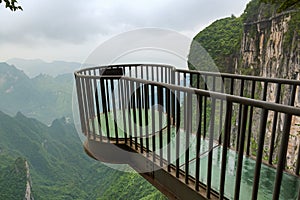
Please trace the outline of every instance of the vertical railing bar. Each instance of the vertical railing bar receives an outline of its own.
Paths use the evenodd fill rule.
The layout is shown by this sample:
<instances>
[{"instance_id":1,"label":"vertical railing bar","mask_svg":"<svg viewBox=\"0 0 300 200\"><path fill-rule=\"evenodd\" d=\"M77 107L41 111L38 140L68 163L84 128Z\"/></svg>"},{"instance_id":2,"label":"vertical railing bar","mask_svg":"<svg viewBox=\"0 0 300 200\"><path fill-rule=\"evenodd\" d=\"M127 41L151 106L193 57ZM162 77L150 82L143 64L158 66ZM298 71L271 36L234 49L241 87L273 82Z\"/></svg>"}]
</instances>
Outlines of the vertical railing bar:
<instances>
[{"instance_id":1,"label":"vertical railing bar","mask_svg":"<svg viewBox=\"0 0 300 200\"><path fill-rule=\"evenodd\" d=\"M158 119L159 135L159 147L160 161L160 165L162 168L163 164L163 145L162 128L162 116L163 100L163 89L162 87L158 87L157 89L158 95L157 97L158 105L159 121Z\"/></svg>"},{"instance_id":2,"label":"vertical railing bar","mask_svg":"<svg viewBox=\"0 0 300 200\"><path fill-rule=\"evenodd\" d=\"M230 84L230 94L233 95L234 91L234 79L232 76L231 78L230 81L231 79Z\"/></svg>"},{"instance_id":3,"label":"vertical railing bar","mask_svg":"<svg viewBox=\"0 0 300 200\"><path fill-rule=\"evenodd\" d=\"M278 116L278 112L276 111L274 111L274 114L272 126L271 138L270 145L269 149L270 147L269 158L268 163L272 165L273 160L274 146L275 141L275 137L277 126ZM281 90L281 85L282 84L278 83L276 89L276 94L275 103L279 103Z\"/></svg>"},{"instance_id":4,"label":"vertical railing bar","mask_svg":"<svg viewBox=\"0 0 300 200\"><path fill-rule=\"evenodd\" d=\"M145 99L144 92L144 87L141 87L142 94L141 95L141 101L142 99L141 105L143 109L144 107L144 100L145 102L144 97ZM141 78L143 81L144 78L144 74L143 76L144 71L144 67L146 66L142 65L141 68Z\"/></svg>"},{"instance_id":5,"label":"vertical railing bar","mask_svg":"<svg viewBox=\"0 0 300 200\"><path fill-rule=\"evenodd\" d=\"M123 129L125 141L126 144L127 142L127 129L126 114L125 101L126 103L125 91L124 93L125 89L124 80L122 79L120 79L121 96L122 99L120 99L122 108L123 124Z\"/></svg>"},{"instance_id":6,"label":"vertical railing bar","mask_svg":"<svg viewBox=\"0 0 300 200\"><path fill-rule=\"evenodd\" d=\"M110 98L111 100L108 86L108 79L105 79L106 84L106 88L107 94L106 93L107 103L107 109L109 113L111 111L110 102Z\"/></svg>"},{"instance_id":7,"label":"vertical railing bar","mask_svg":"<svg viewBox=\"0 0 300 200\"><path fill-rule=\"evenodd\" d=\"M118 99L117 97L118 101L118 109L121 110L121 106L123 99L121 99L121 87L120 89L121 86L120 81L121 83L121 79L119 79L117 80L118 84L117 82L118 94Z\"/></svg>"},{"instance_id":8,"label":"vertical railing bar","mask_svg":"<svg viewBox=\"0 0 300 200\"><path fill-rule=\"evenodd\" d=\"M99 131L100 139L101 141L101 132L100 134L101 130L100 125L101 125L100 120L100 111L98 94L97 83L96 78L93 78L94 89L95 99L96 109L96 113L94 113L94 116L97 117L98 131ZM96 69L93 69L93 73L95 77L96 75ZM97 116L96 114L97 112Z\"/></svg>"},{"instance_id":9,"label":"vertical railing bar","mask_svg":"<svg viewBox=\"0 0 300 200\"><path fill-rule=\"evenodd\" d=\"M152 79L150 80L154 81L154 68L155 67L151 66L151 77Z\"/></svg>"},{"instance_id":10,"label":"vertical railing bar","mask_svg":"<svg viewBox=\"0 0 300 200\"><path fill-rule=\"evenodd\" d=\"M175 100L176 102L175 95L175 90L174 93L171 94L172 99L171 100L172 104L171 102L172 108L172 125L175 125ZM175 85L175 71L173 70L171 70L171 84Z\"/></svg>"},{"instance_id":11,"label":"vertical railing bar","mask_svg":"<svg viewBox=\"0 0 300 200\"><path fill-rule=\"evenodd\" d=\"M99 103L99 98L97 86L96 85L95 96L96 102L95 100L96 104L97 114L97 118L99 133L100 141L102 141L102 137L101 124L101 117L100 119L101 115Z\"/></svg>"},{"instance_id":12,"label":"vertical railing bar","mask_svg":"<svg viewBox=\"0 0 300 200\"><path fill-rule=\"evenodd\" d=\"M257 199L259 185L260 173L262 161L263 152L264 148L264 144L266 129L267 120L268 114L268 110L264 109L262 109L260 124L259 135L258 144L258 148L256 157L256 161L255 168L253 185L252 192L252 199L255 200Z\"/></svg>"},{"instance_id":13,"label":"vertical railing bar","mask_svg":"<svg viewBox=\"0 0 300 200\"><path fill-rule=\"evenodd\" d=\"M89 110L89 115L90 113L89 120L91 122L92 126L92 136L95 141L96 136L95 135L95 127L94 116L95 118L94 109L93 95L92 88L92 80L93 79L89 78L87 80L87 90L88 102L90 106L88 106ZM89 76L91 76L91 71L89 71Z\"/></svg>"},{"instance_id":14,"label":"vertical railing bar","mask_svg":"<svg viewBox=\"0 0 300 200\"><path fill-rule=\"evenodd\" d=\"M157 161L156 160L155 149L156 151L155 145L156 147L155 140L155 111L154 104L155 106L154 98L155 100L154 89L154 85L151 85L151 101L152 107L151 111L152 117L152 146L153 158L153 162Z\"/></svg>"},{"instance_id":15,"label":"vertical railing bar","mask_svg":"<svg viewBox=\"0 0 300 200\"><path fill-rule=\"evenodd\" d=\"M134 67L135 71L135 78L138 78L138 70L137 66Z\"/></svg>"},{"instance_id":16,"label":"vertical railing bar","mask_svg":"<svg viewBox=\"0 0 300 200\"><path fill-rule=\"evenodd\" d=\"M266 101L267 95L268 82L266 81L264 81L263 95L263 96L262 100L265 101Z\"/></svg>"},{"instance_id":17,"label":"vertical railing bar","mask_svg":"<svg viewBox=\"0 0 300 200\"><path fill-rule=\"evenodd\" d=\"M235 188L234 200L235 199L239 199L240 191L241 180L242 172L243 159L244 145L245 136L247 120L248 107L249 106L245 105L243 106L242 107L242 118L241 116L242 121L240 121L241 125L241 134L238 142L239 142L238 156L236 173Z\"/></svg>"},{"instance_id":18,"label":"vertical railing bar","mask_svg":"<svg viewBox=\"0 0 300 200\"><path fill-rule=\"evenodd\" d=\"M175 91L177 92L176 115L176 177L179 178L180 162L179 157L180 155L179 150L180 152L180 120L181 122L180 115L180 97L180 92L179 90ZM179 83L180 81L180 76L178 72L178 78L177 76L178 82Z\"/></svg>"},{"instance_id":19,"label":"vertical railing bar","mask_svg":"<svg viewBox=\"0 0 300 200\"><path fill-rule=\"evenodd\" d=\"M89 116L88 100L86 88L87 87L86 84L86 79L88 78L84 78L82 82L83 94L84 100L83 98L84 105L85 115L87 130L87 134L86 134L89 139L90 139L90 131Z\"/></svg>"},{"instance_id":20,"label":"vertical railing bar","mask_svg":"<svg viewBox=\"0 0 300 200\"><path fill-rule=\"evenodd\" d=\"M189 176L189 155L190 137L191 133L192 117L191 118L192 112L192 94L189 92L187 95L187 117L186 115L187 119L186 136L185 157L185 183L188 184Z\"/></svg>"},{"instance_id":21,"label":"vertical railing bar","mask_svg":"<svg viewBox=\"0 0 300 200\"><path fill-rule=\"evenodd\" d=\"M149 80L149 67L150 66L146 65L146 80Z\"/></svg>"},{"instance_id":22,"label":"vertical railing bar","mask_svg":"<svg viewBox=\"0 0 300 200\"><path fill-rule=\"evenodd\" d=\"M230 79L230 90L229 92L232 96L234 92L234 79L232 76ZM231 141L231 134L228 135L228 140L227 147L230 148L231 144L230 139ZM229 122L230 124L231 127L231 121Z\"/></svg>"},{"instance_id":23,"label":"vertical railing bar","mask_svg":"<svg viewBox=\"0 0 300 200\"><path fill-rule=\"evenodd\" d=\"M298 149L297 164L296 165L295 174L299 176L300 164L300 145L299 143ZM300 194L299 197L300 199ZM299 188L300 190L300 187Z\"/></svg>"},{"instance_id":24,"label":"vertical railing bar","mask_svg":"<svg viewBox=\"0 0 300 200\"><path fill-rule=\"evenodd\" d=\"M131 85L129 81L127 79L125 82L126 92L125 90L126 95L127 103L128 114L127 112L128 118L128 125L129 135L129 139L130 147L132 147L132 125L131 108L131 102L130 93L131 95L130 85Z\"/></svg>"},{"instance_id":25,"label":"vertical railing bar","mask_svg":"<svg viewBox=\"0 0 300 200\"><path fill-rule=\"evenodd\" d=\"M106 97L107 93L105 91L104 78L100 78L101 94L103 106L104 116L105 114L106 130L106 134L109 141L110 137L110 133L108 119L108 112L106 100L107 99Z\"/></svg>"},{"instance_id":26,"label":"vertical railing bar","mask_svg":"<svg viewBox=\"0 0 300 200\"><path fill-rule=\"evenodd\" d=\"M292 119L292 115L290 114L285 114L284 122L283 127L283 132L281 136L281 142L279 152L278 161L276 171L276 175L274 187L273 192L273 200L279 199L281 184L282 179L283 171L285 168L286 160L286 156L289 140L291 124ZM297 85L292 85L290 102L289 103L290 106L293 106L294 104Z\"/></svg>"},{"instance_id":27,"label":"vertical railing bar","mask_svg":"<svg viewBox=\"0 0 300 200\"><path fill-rule=\"evenodd\" d=\"M196 160L195 185L195 190L198 191L199 191L199 183L200 165L200 155L201 137L201 133L202 115L202 96L198 95L197 94L197 99L198 103L197 110L199 111L197 115L197 120L198 124L196 136ZM197 79L197 86L199 86L199 79ZM199 77L199 76L200 75L196 76Z\"/></svg>"},{"instance_id":28,"label":"vertical railing bar","mask_svg":"<svg viewBox=\"0 0 300 200\"><path fill-rule=\"evenodd\" d=\"M85 125L84 114L82 98L83 98L82 94L81 90L82 92L81 83L81 78L76 76L75 74L76 88L77 92L77 96L79 108L79 112L81 125L81 129L84 134L86 133L86 129Z\"/></svg>"},{"instance_id":29,"label":"vertical railing bar","mask_svg":"<svg viewBox=\"0 0 300 200\"><path fill-rule=\"evenodd\" d=\"M115 94L114 80L112 79L110 79L111 89L112 99L113 115L114 124L115 134L116 143L118 144L119 140L118 131L118 126L116 121L117 117L116 109Z\"/></svg>"},{"instance_id":30,"label":"vertical railing bar","mask_svg":"<svg viewBox=\"0 0 300 200\"><path fill-rule=\"evenodd\" d=\"M298 146L298 154L296 163L295 174L298 175L299 175L300 165L300 143ZM300 187L299 188L300 190ZM300 199L300 196L299 197Z\"/></svg>"},{"instance_id":31,"label":"vertical railing bar","mask_svg":"<svg viewBox=\"0 0 300 200\"><path fill-rule=\"evenodd\" d=\"M130 85L131 87L132 95L131 93L132 104L133 120L134 137L135 147L136 151L138 149L137 138L137 124L136 107L136 97L135 92L136 94L136 89L135 82L132 81Z\"/></svg>"},{"instance_id":32,"label":"vertical railing bar","mask_svg":"<svg viewBox=\"0 0 300 200\"><path fill-rule=\"evenodd\" d=\"M149 126L148 128L149 124L148 114L149 104L149 91L148 84L146 84L144 85L145 95L145 123L146 131L145 129L146 133L146 149L147 157L149 157ZM147 69L147 74L148 72L148 67Z\"/></svg>"},{"instance_id":33,"label":"vertical railing bar","mask_svg":"<svg viewBox=\"0 0 300 200\"><path fill-rule=\"evenodd\" d=\"M238 123L238 128L236 143L236 151L238 151L239 147L239 140L241 132L241 126L242 122L241 124L242 114L242 104L240 104L239 107ZM244 85L244 79L241 79L240 92L240 97L243 97Z\"/></svg>"},{"instance_id":34,"label":"vertical railing bar","mask_svg":"<svg viewBox=\"0 0 300 200\"><path fill-rule=\"evenodd\" d=\"M164 70L165 75L164 73L165 77L164 83L168 83L167 78L168 73L167 72L167 68L163 67L164 69Z\"/></svg>"},{"instance_id":35,"label":"vertical railing bar","mask_svg":"<svg viewBox=\"0 0 300 200\"><path fill-rule=\"evenodd\" d=\"M163 72L163 67L160 67L161 77L161 81L159 81L163 83L164 82L163 77L164 79Z\"/></svg>"},{"instance_id":36,"label":"vertical railing bar","mask_svg":"<svg viewBox=\"0 0 300 200\"><path fill-rule=\"evenodd\" d=\"M170 148L171 142L171 121L170 104L170 92L171 92L167 87L166 90L166 107L167 111L166 109L167 117L167 156L168 168L168 172L172 171L171 170L171 165L170 167L171 161L171 146Z\"/></svg>"},{"instance_id":37,"label":"vertical railing bar","mask_svg":"<svg viewBox=\"0 0 300 200\"><path fill-rule=\"evenodd\" d=\"M157 65L156 68L156 74L157 80L155 81L160 82L159 77L159 69Z\"/></svg>"},{"instance_id":38,"label":"vertical railing bar","mask_svg":"<svg viewBox=\"0 0 300 200\"><path fill-rule=\"evenodd\" d=\"M210 198L211 191L211 187L212 183L211 184L212 176L212 167L213 149L214 132L215 118L215 109L216 99L212 97L211 98L211 106L210 123L210 129L208 151L209 151L208 155L207 168L207 190L206 197L209 198Z\"/></svg>"},{"instance_id":39,"label":"vertical railing bar","mask_svg":"<svg viewBox=\"0 0 300 200\"><path fill-rule=\"evenodd\" d=\"M278 161L276 171L276 175L274 187L273 192L273 200L275 200L279 199L281 184L282 179L283 171L285 168L286 158L286 154L288 145L290 129L292 117L293 116L289 114L285 114L282 137L281 138L281 142L279 152Z\"/></svg>"},{"instance_id":40,"label":"vertical railing bar","mask_svg":"<svg viewBox=\"0 0 300 200\"><path fill-rule=\"evenodd\" d=\"M140 84L141 83L137 83L137 101L138 105L139 119L139 129L140 135L139 133L140 139L140 152L143 153L143 132L142 127L143 129L142 111L142 103L141 92L142 88Z\"/></svg>"},{"instance_id":41,"label":"vertical railing bar","mask_svg":"<svg viewBox=\"0 0 300 200\"><path fill-rule=\"evenodd\" d=\"M232 102L228 101L227 100L226 107L225 126L224 134L224 138L222 152L221 168L220 183L220 192L219 199L223 199L224 198L225 182L226 174L227 156L228 146L227 148L229 141L229 136L231 133L231 129L232 111Z\"/></svg>"},{"instance_id":42,"label":"vertical railing bar","mask_svg":"<svg viewBox=\"0 0 300 200\"><path fill-rule=\"evenodd\" d=\"M206 133L207 131L206 128L207 130L206 124L207 126L207 98L205 95L204 100L204 111L203 126L203 139L207 138L206 137ZM208 76L204 75L204 84L205 90L208 90L207 85L207 77Z\"/></svg>"},{"instance_id":43,"label":"vertical railing bar","mask_svg":"<svg viewBox=\"0 0 300 200\"><path fill-rule=\"evenodd\" d=\"M252 126L253 110L254 110L253 106L250 106L249 116L248 131L247 138L246 155L249 156L250 154L251 137L252 130ZM255 91L256 81L254 80L252 81L251 94L251 99L254 99L255 97Z\"/></svg>"},{"instance_id":44,"label":"vertical railing bar","mask_svg":"<svg viewBox=\"0 0 300 200\"><path fill-rule=\"evenodd\" d=\"M222 131L223 123L222 125L223 117L223 106L224 102L221 98L220 101L220 111L219 126L219 139L218 141L220 145L222 142ZM220 88L221 86L221 93L224 93L224 79L222 76L221 80L222 80L221 84Z\"/></svg>"}]
</instances>

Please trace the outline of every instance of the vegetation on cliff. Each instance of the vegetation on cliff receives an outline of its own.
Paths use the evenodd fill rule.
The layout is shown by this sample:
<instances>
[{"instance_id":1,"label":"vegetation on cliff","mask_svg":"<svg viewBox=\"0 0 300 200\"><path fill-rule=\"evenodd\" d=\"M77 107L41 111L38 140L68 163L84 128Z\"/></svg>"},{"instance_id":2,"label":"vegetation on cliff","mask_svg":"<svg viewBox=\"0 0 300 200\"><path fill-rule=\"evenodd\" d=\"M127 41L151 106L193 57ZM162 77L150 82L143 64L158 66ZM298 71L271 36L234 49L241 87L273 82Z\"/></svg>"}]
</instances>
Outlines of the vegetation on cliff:
<instances>
[{"instance_id":1,"label":"vegetation on cliff","mask_svg":"<svg viewBox=\"0 0 300 200\"><path fill-rule=\"evenodd\" d=\"M27 118L19 112L14 118L0 112L0 199L23 199L25 195L26 183L26 172L24 159L16 159L19 157L25 158L29 165L32 183L33 196L36 199L113 199L129 199L138 199L151 197L155 194L158 199L164 199L164 196L159 192L149 183L136 173L126 173L114 170L90 158L85 154L73 124L71 124L64 118L55 120L49 127L34 119ZM119 189L124 187L124 191Z\"/></svg>"},{"instance_id":2,"label":"vegetation on cliff","mask_svg":"<svg viewBox=\"0 0 300 200\"><path fill-rule=\"evenodd\" d=\"M209 54L218 68L220 72L228 72L232 73L236 71L235 67L239 69L241 60L243 36L246 24L249 25L271 19L272 17L281 15L283 13L278 13L279 10L286 12L290 9L297 9L299 2L292 6L288 6L292 2L288 1L272 1L252 0L247 5L243 13L240 17L235 17L233 16L215 21L209 26L196 35L193 40L188 58L189 69L206 70L210 69L202 66L203 59L198 59L203 57L197 48L196 49L194 43L199 43ZM300 35L300 12L293 12L291 20L289 23L288 31L285 35L284 42L286 47L292 46L295 35ZM247 30L250 35L254 36L259 33L254 28L250 30Z\"/></svg>"},{"instance_id":3,"label":"vegetation on cliff","mask_svg":"<svg viewBox=\"0 0 300 200\"><path fill-rule=\"evenodd\" d=\"M25 195L26 185L26 170L25 161L24 159L20 157L16 159L9 155L4 152L3 151L0 155L0 199L24 199Z\"/></svg>"}]
</instances>

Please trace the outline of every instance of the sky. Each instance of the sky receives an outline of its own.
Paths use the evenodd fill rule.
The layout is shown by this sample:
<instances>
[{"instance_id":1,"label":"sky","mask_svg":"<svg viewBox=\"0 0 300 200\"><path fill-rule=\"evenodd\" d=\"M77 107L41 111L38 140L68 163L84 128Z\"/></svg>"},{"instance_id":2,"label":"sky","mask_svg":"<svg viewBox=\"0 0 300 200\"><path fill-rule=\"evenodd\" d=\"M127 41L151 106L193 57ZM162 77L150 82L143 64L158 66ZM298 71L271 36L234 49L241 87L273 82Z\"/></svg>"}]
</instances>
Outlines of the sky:
<instances>
[{"instance_id":1,"label":"sky","mask_svg":"<svg viewBox=\"0 0 300 200\"><path fill-rule=\"evenodd\" d=\"M49 62L55 60L73 61L82 62L101 44L109 39L125 32L143 28L158 28L171 30L192 38L201 30L216 20L233 15L240 16L249 0L109 0L41 0L18 0L19 4L23 7L23 11L12 12L0 4L0 61L5 61L11 58L42 59Z\"/></svg>"}]
</instances>

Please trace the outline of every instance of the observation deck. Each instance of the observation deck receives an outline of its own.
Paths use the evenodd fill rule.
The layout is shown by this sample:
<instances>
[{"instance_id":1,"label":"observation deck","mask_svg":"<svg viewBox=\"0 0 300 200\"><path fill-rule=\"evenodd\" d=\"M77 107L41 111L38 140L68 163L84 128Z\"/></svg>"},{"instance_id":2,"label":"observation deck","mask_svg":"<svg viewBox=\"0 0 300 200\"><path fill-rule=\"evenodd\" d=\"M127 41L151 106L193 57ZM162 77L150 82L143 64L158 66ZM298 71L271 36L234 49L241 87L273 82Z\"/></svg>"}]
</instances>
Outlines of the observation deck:
<instances>
[{"instance_id":1,"label":"observation deck","mask_svg":"<svg viewBox=\"0 0 300 200\"><path fill-rule=\"evenodd\" d=\"M116 65L88 68L75 72L75 76L79 110L82 132L86 137L84 147L87 154L94 158L103 162L119 164L128 164L167 196L173 199L300 199L300 193L300 136L300 108L294 105L298 103L300 81L210 72L195 71L179 69L166 65L137 64Z\"/></svg>"}]
</instances>

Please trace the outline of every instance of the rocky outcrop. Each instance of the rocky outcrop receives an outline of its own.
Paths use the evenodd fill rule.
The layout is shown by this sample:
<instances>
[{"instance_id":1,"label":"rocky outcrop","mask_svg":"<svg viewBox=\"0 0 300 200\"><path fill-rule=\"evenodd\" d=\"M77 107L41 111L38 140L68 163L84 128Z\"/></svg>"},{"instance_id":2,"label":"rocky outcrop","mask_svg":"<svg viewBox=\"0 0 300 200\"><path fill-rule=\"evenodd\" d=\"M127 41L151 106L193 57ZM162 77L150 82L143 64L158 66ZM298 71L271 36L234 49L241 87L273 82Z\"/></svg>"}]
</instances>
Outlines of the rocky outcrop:
<instances>
[{"instance_id":1,"label":"rocky outcrop","mask_svg":"<svg viewBox=\"0 0 300 200\"><path fill-rule=\"evenodd\" d=\"M27 161L25 161L26 173L26 187L24 200L34 200L32 193L32 189L31 178L30 173L29 166Z\"/></svg>"},{"instance_id":2,"label":"rocky outcrop","mask_svg":"<svg viewBox=\"0 0 300 200\"><path fill-rule=\"evenodd\" d=\"M297 30L293 30L292 24L295 17L297 17L297 12L293 11L288 11L274 16L267 19L260 19L257 21L245 24L241 49L241 62L236 68L237 73L249 74L258 76L282 78L300 80L299 74L300 68L300 36ZM288 149L287 162L288 169L294 169L295 167L300 145L300 121L299 117L294 117L292 121L292 125L290 133L290 137ZM291 89L283 85L280 103L288 104ZM267 98L268 101L275 102L276 86L275 84L269 84ZM279 136L283 126L283 120L284 116L280 114L278 122L279 128L276 141L280 144L280 138ZM299 107L300 103L299 88L297 88L295 103L295 106ZM268 129L267 138L271 136L272 123L268 123L267 128ZM271 122L274 114L275 113L270 112L268 122Z\"/></svg>"}]
</instances>

